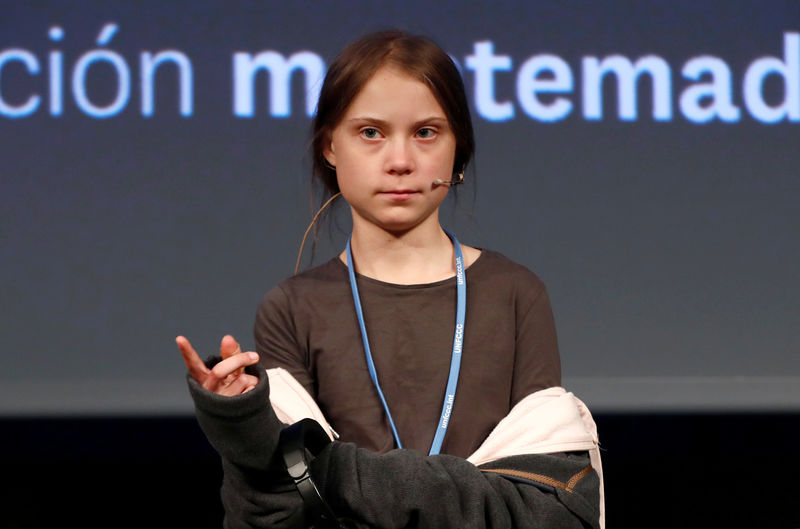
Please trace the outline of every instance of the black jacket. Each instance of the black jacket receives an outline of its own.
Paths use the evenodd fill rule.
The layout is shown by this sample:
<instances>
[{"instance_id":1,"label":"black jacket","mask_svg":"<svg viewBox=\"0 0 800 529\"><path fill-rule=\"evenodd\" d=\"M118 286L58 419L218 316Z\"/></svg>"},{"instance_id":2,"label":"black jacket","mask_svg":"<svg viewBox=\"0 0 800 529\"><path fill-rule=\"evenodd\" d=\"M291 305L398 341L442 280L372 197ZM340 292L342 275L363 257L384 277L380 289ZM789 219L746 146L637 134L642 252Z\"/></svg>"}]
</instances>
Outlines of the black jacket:
<instances>
[{"instance_id":1,"label":"black jacket","mask_svg":"<svg viewBox=\"0 0 800 529\"><path fill-rule=\"evenodd\" d=\"M332 442L319 453L311 464L311 473L321 494L346 527L382 529L399 528L599 528L599 478L592 468L586 452L559 454L533 454L508 457L477 467L463 459L447 455L425 456L411 450L393 450L385 454L377 454L348 443ZM188 379L199 422L210 442L221 455L224 473L221 495L225 511L225 528L268 527L302 528L307 526L302 500L285 470L277 451L279 433L285 425L278 420L269 402L269 383L265 374L254 372L261 379L255 389L239 396L224 397L205 390L192 377Z\"/></svg>"}]
</instances>

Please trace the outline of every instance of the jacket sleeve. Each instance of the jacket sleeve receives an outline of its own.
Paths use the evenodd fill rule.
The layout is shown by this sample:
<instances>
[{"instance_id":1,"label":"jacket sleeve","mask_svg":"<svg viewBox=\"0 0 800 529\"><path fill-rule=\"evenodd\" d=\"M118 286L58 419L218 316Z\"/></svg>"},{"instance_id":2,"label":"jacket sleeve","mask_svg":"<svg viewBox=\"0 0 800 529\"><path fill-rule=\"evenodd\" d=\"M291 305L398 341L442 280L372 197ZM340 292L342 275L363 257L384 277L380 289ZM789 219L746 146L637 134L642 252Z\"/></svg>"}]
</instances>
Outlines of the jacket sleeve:
<instances>
[{"instance_id":1,"label":"jacket sleeve","mask_svg":"<svg viewBox=\"0 0 800 529\"><path fill-rule=\"evenodd\" d=\"M190 393L194 401L198 422L210 443L221 456L223 472L221 498L225 513L224 528L295 528L304 527L302 500L293 482L286 472L277 450L280 432L286 426L277 419L269 400L269 387L268 378L262 371L248 368L248 373L259 377L259 383L252 391L232 397L220 396L203 388L191 376L187 376ZM207 364L212 367L218 359L210 359Z\"/></svg>"},{"instance_id":2,"label":"jacket sleeve","mask_svg":"<svg viewBox=\"0 0 800 529\"><path fill-rule=\"evenodd\" d=\"M348 443L332 443L317 456L311 466L317 485L334 511L355 526L385 529L412 527L419 528L499 528L538 529L599 527L599 499L597 475L592 471L587 453L516 456L499 460L480 468L460 458L446 455L425 456L409 450L396 450L380 455L358 448Z\"/></svg>"}]
</instances>

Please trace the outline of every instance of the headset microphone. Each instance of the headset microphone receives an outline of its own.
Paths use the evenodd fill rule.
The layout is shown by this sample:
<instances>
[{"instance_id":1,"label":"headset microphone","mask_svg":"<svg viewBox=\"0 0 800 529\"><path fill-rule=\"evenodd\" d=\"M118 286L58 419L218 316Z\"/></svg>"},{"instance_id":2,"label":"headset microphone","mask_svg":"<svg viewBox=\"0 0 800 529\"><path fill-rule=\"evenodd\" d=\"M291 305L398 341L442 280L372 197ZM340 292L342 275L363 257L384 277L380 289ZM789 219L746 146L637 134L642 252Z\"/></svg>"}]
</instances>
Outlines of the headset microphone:
<instances>
[{"instance_id":1,"label":"headset microphone","mask_svg":"<svg viewBox=\"0 0 800 529\"><path fill-rule=\"evenodd\" d=\"M453 177L450 181L446 181L439 179L434 180L433 183L435 185L445 185L452 186L464 183L464 175L463 171L461 171L453 176Z\"/></svg>"}]
</instances>

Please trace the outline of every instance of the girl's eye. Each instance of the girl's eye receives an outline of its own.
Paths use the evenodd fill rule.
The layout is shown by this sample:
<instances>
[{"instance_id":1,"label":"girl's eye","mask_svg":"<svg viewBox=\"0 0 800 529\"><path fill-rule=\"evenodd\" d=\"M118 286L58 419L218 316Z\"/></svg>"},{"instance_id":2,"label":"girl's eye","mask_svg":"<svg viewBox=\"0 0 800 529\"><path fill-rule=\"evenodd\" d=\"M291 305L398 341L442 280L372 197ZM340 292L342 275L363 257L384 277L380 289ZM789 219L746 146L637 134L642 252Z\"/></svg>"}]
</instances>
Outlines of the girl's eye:
<instances>
[{"instance_id":1,"label":"girl's eye","mask_svg":"<svg viewBox=\"0 0 800 529\"><path fill-rule=\"evenodd\" d=\"M423 139L431 139L436 136L436 132L434 129L425 127L421 129L417 132L417 136Z\"/></svg>"},{"instance_id":2,"label":"girl's eye","mask_svg":"<svg viewBox=\"0 0 800 529\"><path fill-rule=\"evenodd\" d=\"M369 139L376 139L379 137L379 133L377 129L373 128L364 128L366 129L362 129L361 133L364 138Z\"/></svg>"}]
</instances>

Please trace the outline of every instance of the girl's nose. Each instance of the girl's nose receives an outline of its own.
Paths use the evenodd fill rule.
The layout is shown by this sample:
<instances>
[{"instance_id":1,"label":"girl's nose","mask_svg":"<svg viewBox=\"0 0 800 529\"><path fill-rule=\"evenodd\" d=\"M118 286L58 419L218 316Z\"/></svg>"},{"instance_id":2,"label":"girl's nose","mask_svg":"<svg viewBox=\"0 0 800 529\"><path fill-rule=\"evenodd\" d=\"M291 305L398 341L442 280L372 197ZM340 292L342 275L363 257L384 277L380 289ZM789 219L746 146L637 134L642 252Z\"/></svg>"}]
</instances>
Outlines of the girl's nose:
<instances>
[{"instance_id":1,"label":"girl's nose","mask_svg":"<svg viewBox=\"0 0 800 529\"><path fill-rule=\"evenodd\" d=\"M415 166L413 155L409 142L404 139L397 139L390 142L388 146L386 162L386 172L391 174L402 175L409 174L414 170Z\"/></svg>"}]
</instances>

